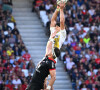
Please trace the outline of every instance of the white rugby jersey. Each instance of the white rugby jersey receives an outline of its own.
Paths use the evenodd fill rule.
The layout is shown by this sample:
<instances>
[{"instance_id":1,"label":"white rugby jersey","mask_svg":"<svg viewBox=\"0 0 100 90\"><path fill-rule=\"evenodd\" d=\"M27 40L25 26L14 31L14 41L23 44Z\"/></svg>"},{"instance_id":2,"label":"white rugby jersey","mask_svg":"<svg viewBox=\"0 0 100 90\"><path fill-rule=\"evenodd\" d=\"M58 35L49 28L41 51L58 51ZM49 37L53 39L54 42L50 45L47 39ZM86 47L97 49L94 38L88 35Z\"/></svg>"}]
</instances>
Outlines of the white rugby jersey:
<instances>
[{"instance_id":1,"label":"white rugby jersey","mask_svg":"<svg viewBox=\"0 0 100 90\"><path fill-rule=\"evenodd\" d=\"M64 29L65 30L60 30L56 35L54 39L54 42L52 47L54 47L52 48L56 47L60 49L66 38L66 30ZM55 27L50 27L51 34L52 33L55 31ZM57 63L57 58L55 59L56 61Z\"/></svg>"}]
</instances>

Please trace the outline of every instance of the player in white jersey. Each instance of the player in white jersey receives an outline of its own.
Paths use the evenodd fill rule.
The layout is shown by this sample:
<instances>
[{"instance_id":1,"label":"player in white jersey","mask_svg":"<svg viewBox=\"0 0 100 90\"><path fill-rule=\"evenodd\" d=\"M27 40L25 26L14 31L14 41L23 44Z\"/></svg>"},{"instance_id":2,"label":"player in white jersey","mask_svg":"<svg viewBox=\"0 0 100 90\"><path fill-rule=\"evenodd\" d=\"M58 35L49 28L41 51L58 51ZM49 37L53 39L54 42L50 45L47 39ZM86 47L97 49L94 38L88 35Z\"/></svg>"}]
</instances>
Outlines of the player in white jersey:
<instances>
[{"instance_id":1,"label":"player in white jersey","mask_svg":"<svg viewBox=\"0 0 100 90\"><path fill-rule=\"evenodd\" d=\"M51 20L50 28L50 32L53 33L55 30L60 29L60 32L57 33L54 39L54 42L53 47L56 47L60 49L66 38L66 34L65 25L65 20L64 11L65 3L63 2L62 1L58 7L57 5L57 8L54 13ZM59 11L60 13L60 23L58 23L56 22ZM57 59L55 59L56 61L57 63ZM58 26L58 24L59 24L59 25Z\"/></svg>"},{"instance_id":2,"label":"player in white jersey","mask_svg":"<svg viewBox=\"0 0 100 90\"><path fill-rule=\"evenodd\" d=\"M55 30L58 30L59 31L56 35L54 39L54 42L52 46L53 48L52 47L52 51L54 47L55 48L56 47L60 49L66 38L66 33L65 26L65 22L64 11L65 3L61 2L59 6L57 6L57 8L54 13L52 17L51 22L50 28L51 34L54 33ZM58 25L59 23L56 22L57 16L60 11L60 25L61 26ZM57 59L55 55L55 60L57 63ZM46 81L47 81L46 79L44 84L46 87ZM52 89L53 90L53 86ZM54 56L54 55L53 54L53 56Z\"/></svg>"}]
</instances>

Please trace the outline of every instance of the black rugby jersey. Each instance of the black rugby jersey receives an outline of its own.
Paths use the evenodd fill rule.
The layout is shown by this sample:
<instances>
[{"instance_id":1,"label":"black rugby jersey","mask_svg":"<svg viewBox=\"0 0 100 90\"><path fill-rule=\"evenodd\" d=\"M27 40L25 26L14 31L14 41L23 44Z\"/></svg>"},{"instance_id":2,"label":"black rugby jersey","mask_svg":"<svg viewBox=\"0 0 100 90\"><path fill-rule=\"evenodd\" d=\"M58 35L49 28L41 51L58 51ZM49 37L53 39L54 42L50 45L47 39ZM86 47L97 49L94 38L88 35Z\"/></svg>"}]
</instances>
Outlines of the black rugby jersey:
<instances>
[{"instance_id":1,"label":"black rugby jersey","mask_svg":"<svg viewBox=\"0 0 100 90\"><path fill-rule=\"evenodd\" d=\"M46 57L41 61L39 62L37 66L33 76L31 84L32 83L39 83L43 84L46 77L50 74L49 71L51 70L55 70L56 69L55 65L56 61L48 57Z\"/></svg>"}]
</instances>

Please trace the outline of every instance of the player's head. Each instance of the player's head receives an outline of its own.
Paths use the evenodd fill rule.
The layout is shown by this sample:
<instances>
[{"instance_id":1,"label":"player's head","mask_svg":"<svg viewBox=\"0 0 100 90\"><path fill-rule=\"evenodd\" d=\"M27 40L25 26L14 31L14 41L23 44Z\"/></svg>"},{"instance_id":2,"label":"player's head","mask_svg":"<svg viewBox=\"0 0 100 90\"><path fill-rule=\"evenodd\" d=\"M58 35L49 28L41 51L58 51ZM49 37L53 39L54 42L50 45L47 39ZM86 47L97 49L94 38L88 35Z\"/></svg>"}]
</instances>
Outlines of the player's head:
<instances>
[{"instance_id":1,"label":"player's head","mask_svg":"<svg viewBox=\"0 0 100 90\"><path fill-rule=\"evenodd\" d=\"M56 47L54 47L53 56L54 60L55 58L60 56L60 50Z\"/></svg>"},{"instance_id":2,"label":"player's head","mask_svg":"<svg viewBox=\"0 0 100 90\"><path fill-rule=\"evenodd\" d=\"M60 23L58 22L56 22L56 26L60 27Z\"/></svg>"}]
</instances>

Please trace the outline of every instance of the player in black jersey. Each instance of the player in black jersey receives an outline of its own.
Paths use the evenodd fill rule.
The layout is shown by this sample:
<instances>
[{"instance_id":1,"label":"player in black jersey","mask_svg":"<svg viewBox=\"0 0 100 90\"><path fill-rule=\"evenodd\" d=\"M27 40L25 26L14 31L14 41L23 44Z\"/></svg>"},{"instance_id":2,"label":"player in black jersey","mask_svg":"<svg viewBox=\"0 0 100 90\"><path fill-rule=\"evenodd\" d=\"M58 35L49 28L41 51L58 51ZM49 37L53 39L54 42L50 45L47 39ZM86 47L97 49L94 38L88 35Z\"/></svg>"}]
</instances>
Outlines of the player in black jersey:
<instances>
[{"instance_id":1,"label":"player in black jersey","mask_svg":"<svg viewBox=\"0 0 100 90\"><path fill-rule=\"evenodd\" d=\"M57 32L59 32L59 29L57 30L53 33L51 34L49 40L47 44L46 50L46 54L42 61L39 62L36 68L34 75L33 74L32 80L26 90L44 90L44 82L46 77L50 74L51 78L48 85L45 90L51 90L51 87L54 83L56 79L56 69L55 65L56 61L54 60L57 56L58 58L60 54L60 50L59 49L55 47L55 48L52 47L53 41L54 43L54 38Z\"/></svg>"}]
</instances>

